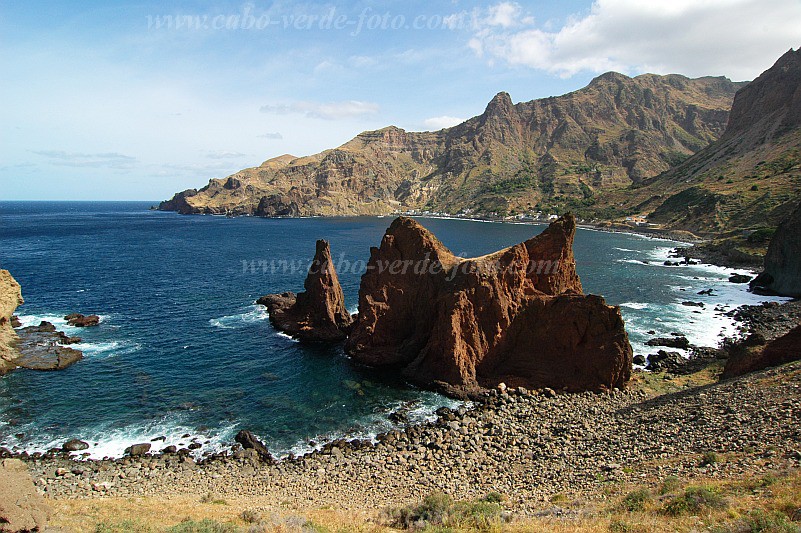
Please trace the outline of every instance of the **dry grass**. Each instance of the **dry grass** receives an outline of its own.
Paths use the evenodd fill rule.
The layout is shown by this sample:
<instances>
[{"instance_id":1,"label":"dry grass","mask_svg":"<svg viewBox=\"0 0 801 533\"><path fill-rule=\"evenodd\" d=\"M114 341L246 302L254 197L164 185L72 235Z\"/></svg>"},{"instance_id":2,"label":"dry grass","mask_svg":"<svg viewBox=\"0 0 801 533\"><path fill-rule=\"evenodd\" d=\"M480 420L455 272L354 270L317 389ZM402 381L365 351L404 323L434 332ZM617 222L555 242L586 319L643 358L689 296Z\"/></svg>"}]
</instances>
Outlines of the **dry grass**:
<instances>
[{"instance_id":1,"label":"dry grass","mask_svg":"<svg viewBox=\"0 0 801 533\"><path fill-rule=\"evenodd\" d=\"M678 479L652 480L647 485L619 484L608 498L584 498L580 495L570 495L543 508L543 516L523 517L512 515L511 521L500 524L490 520L484 528L415 524L425 531L435 532L452 531L568 532L757 531L788 532L801 531L801 471L788 471L758 477L750 476L732 480L697 479L687 480ZM163 498L107 498L92 500L67 500L54 502L56 514L50 525L78 532L110 531L161 532L190 519L196 524L204 520L228 526L228 531L269 531L370 532L393 531L386 510L347 511L312 507L295 511L267 497L228 500L225 504L201 503L202 495ZM481 524L481 521L469 521L464 524ZM410 502L410 509L420 502ZM226 531L221 529L201 531Z\"/></svg>"}]
</instances>

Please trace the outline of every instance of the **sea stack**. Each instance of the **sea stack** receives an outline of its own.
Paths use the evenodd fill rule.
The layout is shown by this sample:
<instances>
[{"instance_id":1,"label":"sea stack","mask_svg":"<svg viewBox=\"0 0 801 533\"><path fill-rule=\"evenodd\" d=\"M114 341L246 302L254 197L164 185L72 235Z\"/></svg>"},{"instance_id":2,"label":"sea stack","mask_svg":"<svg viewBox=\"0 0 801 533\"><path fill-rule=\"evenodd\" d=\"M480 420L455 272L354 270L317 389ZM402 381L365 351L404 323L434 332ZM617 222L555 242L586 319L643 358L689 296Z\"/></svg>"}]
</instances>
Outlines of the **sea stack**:
<instances>
[{"instance_id":1,"label":"sea stack","mask_svg":"<svg viewBox=\"0 0 801 533\"><path fill-rule=\"evenodd\" d=\"M438 386L450 394L467 394L502 384L532 388L547 387L569 391L601 390L622 387L631 376L632 352L619 308L607 305L601 296L584 295L576 270L572 247L576 224L570 213L552 223L543 233L525 242L483 257L464 259L455 256L432 233L411 218L399 217L388 229L379 248L372 248L370 260L360 285L358 318L346 343L346 350L355 361L372 366L400 368L406 379L425 386Z\"/></svg>"},{"instance_id":2,"label":"sea stack","mask_svg":"<svg viewBox=\"0 0 801 533\"><path fill-rule=\"evenodd\" d=\"M263 296L256 302L267 307L271 323L278 329L302 341L340 341L345 339L353 321L345 306L344 297L332 259L328 241L318 240L316 244L316 253L304 284L305 291L296 295L291 292Z\"/></svg>"},{"instance_id":3,"label":"sea stack","mask_svg":"<svg viewBox=\"0 0 801 533\"><path fill-rule=\"evenodd\" d=\"M14 369L16 365L13 361L19 357L18 348L19 339L12 326L12 316L17 307L23 303L20 285L7 270L0 270L0 376Z\"/></svg>"}]
</instances>

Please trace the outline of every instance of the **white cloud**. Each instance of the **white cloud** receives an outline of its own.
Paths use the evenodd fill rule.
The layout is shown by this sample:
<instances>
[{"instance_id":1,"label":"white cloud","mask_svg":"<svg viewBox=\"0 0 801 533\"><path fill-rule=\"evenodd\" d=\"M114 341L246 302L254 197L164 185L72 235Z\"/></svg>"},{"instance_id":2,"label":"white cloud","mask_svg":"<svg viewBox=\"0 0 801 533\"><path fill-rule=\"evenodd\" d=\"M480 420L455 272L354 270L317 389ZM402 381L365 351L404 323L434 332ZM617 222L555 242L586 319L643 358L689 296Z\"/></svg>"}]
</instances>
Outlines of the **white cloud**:
<instances>
[{"instance_id":1,"label":"white cloud","mask_svg":"<svg viewBox=\"0 0 801 533\"><path fill-rule=\"evenodd\" d=\"M216 151L207 152L206 157L212 159L234 159L244 157L248 155L246 154L238 152L218 150Z\"/></svg>"},{"instance_id":2,"label":"white cloud","mask_svg":"<svg viewBox=\"0 0 801 533\"><path fill-rule=\"evenodd\" d=\"M44 157L51 165L59 166L97 168L130 169L134 167L137 161L135 157L125 155L113 152L105 153L83 153L69 152L58 150L40 150L31 152L37 155Z\"/></svg>"},{"instance_id":3,"label":"white cloud","mask_svg":"<svg viewBox=\"0 0 801 533\"><path fill-rule=\"evenodd\" d=\"M424 125L430 130L438 130L455 126L465 121L466 119L449 116L440 116L424 119Z\"/></svg>"},{"instance_id":4,"label":"white cloud","mask_svg":"<svg viewBox=\"0 0 801 533\"><path fill-rule=\"evenodd\" d=\"M491 6L488 10L488 15L484 22L491 26L498 26L504 28L508 28L516 26L522 23L532 23L533 19L522 16L522 9L520 5L514 2L504 2Z\"/></svg>"},{"instance_id":5,"label":"white cloud","mask_svg":"<svg viewBox=\"0 0 801 533\"><path fill-rule=\"evenodd\" d=\"M269 132L263 134L257 135L257 139L258 138L273 140L281 140L283 139L283 135L279 132Z\"/></svg>"},{"instance_id":6,"label":"white cloud","mask_svg":"<svg viewBox=\"0 0 801 533\"><path fill-rule=\"evenodd\" d=\"M266 113L282 115L287 114L300 114L310 118L315 118L329 120L334 120L352 118L359 118L377 114L381 107L376 103L367 102L352 100L322 103L318 102L300 101L289 104L265 105L261 106L260 111Z\"/></svg>"},{"instance_id":7,"label":"white cloud","mask_svg":"<svg viewBox=\"0 0 801 533\"><path fill-rule=\"evenodd\" d=\"M583 16L569 18L561 28L553 30L535 27L518 5L504 2L490 8L480 17L469 46L476 54L490 60L501 60L510 64L529 67L566 77L582 72L598 73L613 70L634 74L645 72L686 74L690 76L725 75L738 80L752 79L769 67L783 52L801 45L801 3L797 0L670 0L595 0L589 13ZM521 20L521 28L512 24Z\"/></svg>"}]
</instances>

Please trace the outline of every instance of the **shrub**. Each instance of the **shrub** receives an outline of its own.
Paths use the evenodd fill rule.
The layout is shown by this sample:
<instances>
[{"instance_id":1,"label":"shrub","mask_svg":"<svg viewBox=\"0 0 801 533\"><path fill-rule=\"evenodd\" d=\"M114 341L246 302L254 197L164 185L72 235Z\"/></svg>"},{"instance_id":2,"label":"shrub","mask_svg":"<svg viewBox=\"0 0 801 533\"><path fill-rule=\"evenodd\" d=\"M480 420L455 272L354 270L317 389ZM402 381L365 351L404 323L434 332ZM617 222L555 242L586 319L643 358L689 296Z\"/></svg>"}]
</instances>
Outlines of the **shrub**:
<instances>
[{"instance_id":1,"label":"shrub","mask_svg":"<svg viewBox=\"0 0 801 533\"><path fill-rule=\"evenodd\" d=\"M426 529L426 531L441 531L445 528L488 530L499 529L502 521L502 509L496 501L487 501L501 496L497 493L492 493L483 499L473 502L454 502L451 497L443 493L432 493L424 498L420 504L394 509L389 512L389 518L392 526L408 529Z\"/></svg>"},{"instance_id":2,"label":"shrub","mask_svg":"<svg viewBox=\"0 0 801 533\"><path fill-rule=\"evenodd\" d=\"M677 490L681 487L682 483L680 479L676 476L671 475L666 477L663 481L659 491L659 493L663 495L673 492Z\"/></svg>"},{"instance_id":3,"label":"shrub","mask_svg":"<svg viewBox=\"0 0 801 533\"><path fill-rule=\"evenodd\" d=\"M673 497L663 508L662 513L671 516L679 516L687 514L694 514L706 509L722 509L728 506L726 502L714 489L709 487L696 486L694 487L688 487L683 494Z\"/></svg>"},{"instance_id":4,"label":"shrub","mask_svg":"<svg viewBox=\"0 0 801 533\"><path fill-rule=\"evenodd\" d=\"M98 524L95 528L95 533L149 533L153 531L153 529L137 521L129 520L124 520L117 522L109 523L105 522Z\"/></svg>"},{"instance_id":5,"label":"shrub","mask_svg":"<svg viewBox=\"0 0 801 533\"><path fill-rule=\"evenodd\" d=\"M239 529L231 524L224 524L208 519L204 519L199 521L187 520L180 523L165 530L168 533L236 533Z\"/></svg>"},{"instance_id":6,"label":"shrub","mask_svg":"<svg viewBox=\"0 0 801 533\"><path fill-rule=\"evenodd\" d=\"M785 514L777 511L769 512L758 509L749 512L742 520L741 522L744 527L738 530L756 533L761 532L782 533L780 532L795 533L799 531L798 527L790 522Z\"/></svg>"},{"instance_id":7,"label":"shrub","mask_svg":"<svg viewBox=\"0 0 801 533\"><path fill-rule=\"evenodd\" d=\"M708 451L703 454L700 462L700 466L706 466L718 463L722 461L722 458L716 453L712 451Z\"/></svg>"},{"instance_id":8,"label":"shrub","mask_svg":"<svg viewBox=\"0 0 801 533\"><path fill-rule=\"evenodd\" d=\"M621 508L627 511L632 512L640 511L644 510L646 504L651 501L652 496L649 490L642 488L628 493L623 499L620 505Z\"/></svg>"}]
</instances>

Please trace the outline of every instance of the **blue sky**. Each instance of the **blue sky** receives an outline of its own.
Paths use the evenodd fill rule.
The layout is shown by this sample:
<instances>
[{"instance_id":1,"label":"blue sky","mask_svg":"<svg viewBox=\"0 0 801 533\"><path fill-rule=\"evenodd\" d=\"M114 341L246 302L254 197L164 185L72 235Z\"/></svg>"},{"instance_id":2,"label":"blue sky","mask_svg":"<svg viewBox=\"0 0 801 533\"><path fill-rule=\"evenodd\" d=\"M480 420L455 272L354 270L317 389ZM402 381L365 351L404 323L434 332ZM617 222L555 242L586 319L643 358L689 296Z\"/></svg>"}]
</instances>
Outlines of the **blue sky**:
<instances>
[{"instance_id":1,"label":"blue sky","mask_svg":"<svg viewBox=\"0 0 801 533\"><path fill-rule=\"evenodd\" d=\"M46 2L3 1L0 5L0 129L0 200L33 199L166 199L179 190L194 187L281 154L306 155L342 144L360 132L393 124L409 130L435 130L481 113L494 94L507 90L515 102L562 94L580 88L598 74L612 69L632 76L645 72L727 76L736 80L753 79L787 50L801 45L801 0L566 0L546 2L481 1L469 0L314 2L220 2Z\"/></svg>"}]
</instances>

